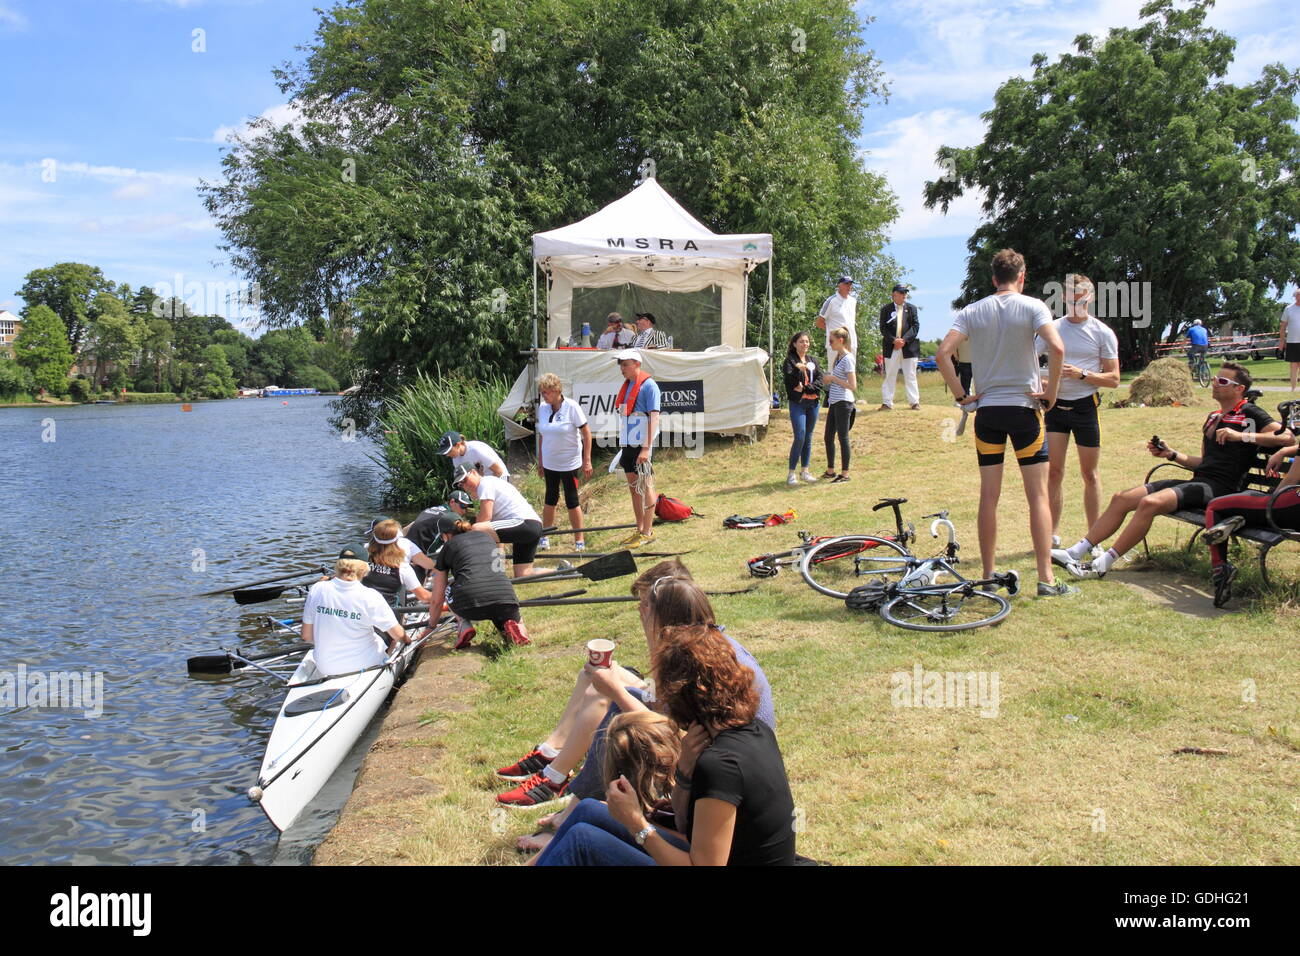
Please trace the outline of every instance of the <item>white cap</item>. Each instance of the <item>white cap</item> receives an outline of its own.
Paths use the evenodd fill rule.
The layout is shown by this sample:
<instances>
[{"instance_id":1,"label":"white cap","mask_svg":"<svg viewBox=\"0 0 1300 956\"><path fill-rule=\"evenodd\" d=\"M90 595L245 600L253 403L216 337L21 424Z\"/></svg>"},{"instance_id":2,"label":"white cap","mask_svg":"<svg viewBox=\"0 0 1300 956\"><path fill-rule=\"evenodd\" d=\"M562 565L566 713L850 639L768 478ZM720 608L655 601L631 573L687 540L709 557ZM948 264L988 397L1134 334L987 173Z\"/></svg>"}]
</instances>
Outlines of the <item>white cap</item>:
<instances>
[{"instance_id":1,"label":"white cap","mask_svg":"<svg viewBox=\"0 0 1300 956\"><path fill-rule=\"evenodd\" d=\"M614 352L613 357L617 362L621 362L625 360L632 360L641 363L642 359L641 354L637 349L624 349Z\"/></svg>"}]
</instances>

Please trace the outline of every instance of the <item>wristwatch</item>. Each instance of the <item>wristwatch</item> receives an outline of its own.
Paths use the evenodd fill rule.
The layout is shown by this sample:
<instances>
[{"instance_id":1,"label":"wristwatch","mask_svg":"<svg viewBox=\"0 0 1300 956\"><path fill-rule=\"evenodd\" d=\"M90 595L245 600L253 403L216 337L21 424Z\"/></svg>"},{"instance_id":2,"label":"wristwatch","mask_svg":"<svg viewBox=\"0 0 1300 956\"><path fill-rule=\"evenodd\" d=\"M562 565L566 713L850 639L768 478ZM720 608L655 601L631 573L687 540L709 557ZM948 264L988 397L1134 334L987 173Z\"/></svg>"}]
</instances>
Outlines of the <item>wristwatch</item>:
<instances>
[{"instance_id":1,"label":"wristwatch","mask_svg":"<svg viewBox=\"0 0 1300 956\"><path fill-rule=\"evenodd\" d=\"M1080 370L1079 380L1086 380L1088 373L1086 370Z\"/></svg>"},{"instance_id":2,"label":"wristwatch","mask_svg":"<svg viewBox=\"0 0 1300 956\"><path fill-rule=\"evenodd\" d=\"M656 832L656 828L648 824L635 834L634 839L638 847L644 847L646 841L651 834Z\"/></svg>"}]
</instances>

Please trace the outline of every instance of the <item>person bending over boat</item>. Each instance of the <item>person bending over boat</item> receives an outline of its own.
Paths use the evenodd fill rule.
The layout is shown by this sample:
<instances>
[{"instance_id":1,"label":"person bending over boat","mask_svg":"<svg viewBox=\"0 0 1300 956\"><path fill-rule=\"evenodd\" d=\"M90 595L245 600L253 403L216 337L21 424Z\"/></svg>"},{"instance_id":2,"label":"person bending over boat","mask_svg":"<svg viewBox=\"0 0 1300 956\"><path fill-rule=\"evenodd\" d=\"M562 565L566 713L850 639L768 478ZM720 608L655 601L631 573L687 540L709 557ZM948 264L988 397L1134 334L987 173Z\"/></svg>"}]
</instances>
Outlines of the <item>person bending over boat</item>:
<instances>
[{"instance_id":1,"label":"person bending over boat","mask_svg":"<svg viewBox=\"0 0 1300 956\"><path fill-rule=\"evenodd\" d=\"M753 685L754 672L740 663L731 644L717 627L694 625L667 628L660 634L652 663L665 712L680 727L686 727L672 790L673 814L684 830L680 835L651 824L637 791L623 777L608 784L605 804L592 798L581 801L537 860L537 865L614 865L719 866L792 865L795 861L795 806L774 730L756 717L760 698Z\"/></svg>"},{"instance_id":2,"label":"person bending over boat","mask_svg":"<svg viewBox=\"0 0 1300 956\"><path fill-rule=\"evenodd\" d=\"M445 504L432 506L424 510L402 530L403 536L411 541L423 554L428 560L427 569L433 571L433 559L443 543L441 535L437 530L437 518L441 515L449 512L462 517L468 517L468 511L473 505L473 499L463 491L453 491Z\"/></svg>"},{"instance_id":3,"label":"person bending over boat","mask_svg":"<svg viewBox=\"0 0 1300 956\"><path fill-rule=\"evenodd\" d=\"M362 584L361 579L370 571L370 565L353 549L345 547L337 559L334 577L315 583L309 591L303 608L302 640L314 644L314 657L318 669L325 676L347 674L384 663L392 648L409 640L406 632L398 622L391 607L378 591ZM393 639L388 649L375 630L386 633Z\"/></svg>"},{"instance_id":4,"label":"person bending over boat","mask_svg":"<svg viewBox=\"0 0 1300 956\"><path fill-rule=\"evenodd\" d=\"M458 467L472 468L483 475L490 475L508 480L510 476L503 459L487 443L480 441L467 441L458 431L448 431L442 435L435 453L449 457L453 474Z\"/></svg>"},{"instance_id":5,"label":"person bending over boat","mask_svg":"<svg viewBox=\"0 0 1300 956\"><path fill-rule=\"evenodd\" d=\"M431 603L432 594L421 585L402 545L399 523L392 519L381 519L371 529L371 539L367 545L369 569L361 583L380 592L390 604L398 603L403 590L415 596L417 600L427 604Z\"/></svg>"},{"instance_id":6,"label":"person bending over boat","mask_svg":"<svg viewBox=\"0 0 1300 956\"><path fill-rule=\"evenodd\" d=\"M498 542L512 545L513 575L517 578L532 574L535 556L543 526L536 512L517 489L503 478L481 475L472 469L461 466L453 475L453 487L465 491L478 501L478 514L472 528L489 534Z\"/></svg>"},{"instance_id":7,"label":"person bending over boat","mask_svg":"<svg viewBox=\"0 0 1300 956\"><path fill-rule=\"evenodd\" d=\"M398 533L396 543L402 550L405 558L412 566L418 581L423 583L426 573L432 571L434 566L432 559L418 544L407 536L405 530L398 525ZM378 517L373 519L368 530L368 541L374 540L376 526L383 522L392 521L386 517ZM384 544L391 543L385 540ZM393 520L394 525L398 524Z\"/></svg>"},{"instance_id":8,"label":"person bending over boat","mask_svg":"<svg viewBox=\"0 0 1300 956\"><path fill-rule=\"evenodd\" d=\"M433 594L449 594L449 606L458 619L458 637L454 650L468 647L476 634L474 621L491 620L516 646L529 644L530 640L521 618L518 599L510 579L505 575L500 550L493 536L472 526L468 520L448 514L438 517L438 528L444 543L435 560L436 568L431 585ZM448 577L452 583L448 592Z\"/></svg>"}]
</instances>

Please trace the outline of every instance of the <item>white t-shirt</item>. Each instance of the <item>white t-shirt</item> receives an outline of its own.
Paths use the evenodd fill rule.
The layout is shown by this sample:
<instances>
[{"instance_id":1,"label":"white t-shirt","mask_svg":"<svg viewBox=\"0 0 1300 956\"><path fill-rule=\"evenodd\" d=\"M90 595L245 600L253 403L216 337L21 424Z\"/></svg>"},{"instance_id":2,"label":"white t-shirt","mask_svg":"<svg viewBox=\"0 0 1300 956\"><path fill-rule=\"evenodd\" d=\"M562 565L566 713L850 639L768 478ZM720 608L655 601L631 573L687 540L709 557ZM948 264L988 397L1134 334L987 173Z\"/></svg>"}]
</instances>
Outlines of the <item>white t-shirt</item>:
<instances>
[{"instance_id":1,"label":"white t-shirt","mask_svg":"<svg viewBox=\"0 0 1300 956\"><path fill-rule=\"evenodd\" d=\"M1286 344L1300 344L1300 306L1290 304L1284 308L1281 319L1286 321Z\"/></svg>"},{"instance_id":2,"label":"white t-shirt","mask_svg":"<svg viewBox=\"0 0 1300 956\"><path fill-rule=\"evenodd\" d=\"M1091 373L1102 371L1102 359L1118 359L1118 344L1116 334L1104 323L1090 315L1084 322L1076 323L1066 317L1055 319L1053 323L1062 339L1065 348L1064 363ZM1058 392L1058 398L1067 401L1073 401L1091 396L1099 391L1099 387L1085 382L1075 376L1062 378ZM1039 336L1035 338L1038 354L1045 354L1048 348Z\"/></svg>"},{"instance_id":3,"label":"white t-shirt","mask_svg":"<svg viewBox=\"0 0 1300 956\"><path fill-rule=\"evenodd\" d=\"M500 465L503 470L501 477L508 478L509 474L504 462L500 456L487 444L481 441L466 441L466 451L463 455L451 458L451 465L454 473L455 468L461 465L473 468L485 475L491 475L493 465Z\"/></svg>"},{"instance_id":4,"label":"white t-shirt","mask_svg":"<svg viewBox=\"0 0 1300 956\"><path fill-rule=\"evenodd\" d=\"M826 350L831 351L830 333L837 328L846 328L849 333L849 351L855 355L857 351L856 316L857 299L853 294L843 298L837 291L825 300L818 313L825 321L826 341Z\"/></svg>"},{"instance_id":5,"label":"white t-shirt","mask_svg":"<svg viewBox=\"0 0 1300 956\"><path fill-rule=\"evenodd\" d=\"M1046 303L1020 293L993 294L967 306L955 315L952 328L969 337L973 379L978 385L978 407L1012 406L1038 408L1037 402L1027 393L1038 390L1038 365L1034 338L1040 329L1054 321Z\"/></svg>"},{"instance_id":6,"label":"white t-shirt","mask_svg":"<svg viewBox=\"0 0 1300 956\"><path fill-rule=\"evenodd\" d=\"M407 562L412 561L413 557L423 553L419 546L403 535L399 535L397 543L403 549Z\"/></svg>"},{"instance_id":7,"label":"white t-shirt","mask_svg":"<svg viewBox=\"0 0 1300 956\"><path fill-rule=\"evenodd\" d=\"M490 521L494 524L500 521L540 520L539 516L514 486L504 479L489 475L480 479L475 495L479 501L489 500L494 502Z\"/></svg>"},{"instance_id":8,"label":"white t-shirt","mask_svg":"<svg viewBox=\"0 0 1300 956\"><path fill-rule=\"evenodd\" d=\"M567 397L562 400L559 410L554 409L547 401L538 405L536 429L541 443L541 463L544 468L555 471L568 472L582 467L582 437L580 429L588 423L587 417L579 405L572 399Z\"/></svg>"},{"instance_id":9,"label":"white t-shirt","mask_svg":"<svg viewBox=\"0 0 1300 956\"><path fill-rule=\"evenodd\" d=\"M830 374L836 378L847 379L850 372L855 371L856 359L852 352L837 359ZM830 384L828 388L828 402L832 404L842 401L855 402L855 397L852 391L838 384Z\"/></svg>"},{"instance_id":10,"label":"white t-shirt","mask_svg":"<svg viewBox=\"0 0 1300 956\"><path fill-rule=\"evenodd\" d=\"M386 645L374 632L375 626L386 631L398 623L392 610L379 592L358 582L332 579L312 585L304 605L303 620L313 626L314 656L318 669L325 675L345 674L383 663L386 658Z\"/></svg>"}]
</instances>

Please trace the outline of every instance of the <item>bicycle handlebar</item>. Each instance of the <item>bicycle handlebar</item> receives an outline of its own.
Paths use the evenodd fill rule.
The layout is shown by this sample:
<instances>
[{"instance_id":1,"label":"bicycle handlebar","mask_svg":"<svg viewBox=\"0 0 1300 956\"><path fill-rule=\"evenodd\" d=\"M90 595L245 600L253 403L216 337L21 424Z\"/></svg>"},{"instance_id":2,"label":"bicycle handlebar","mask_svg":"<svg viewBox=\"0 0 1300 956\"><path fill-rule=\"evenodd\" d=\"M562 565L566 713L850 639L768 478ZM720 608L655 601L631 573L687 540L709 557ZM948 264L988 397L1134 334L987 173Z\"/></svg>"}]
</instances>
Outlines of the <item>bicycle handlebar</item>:
<instances>
[{"instance_id":1,"label":"bicycle handlebar","mask_svg":"<svg viewBox=\"0 0 1300 956\"><path fill-rule=\"evenodd\" d=\"M936 518L931 525L931 536L937 538L939 535L938 528L942 526L947 530L948 542L949 549L953 548L956 544L955 526L947 517L947 512L941 512L942 517Z\"/></svg>"}]
</instances>

